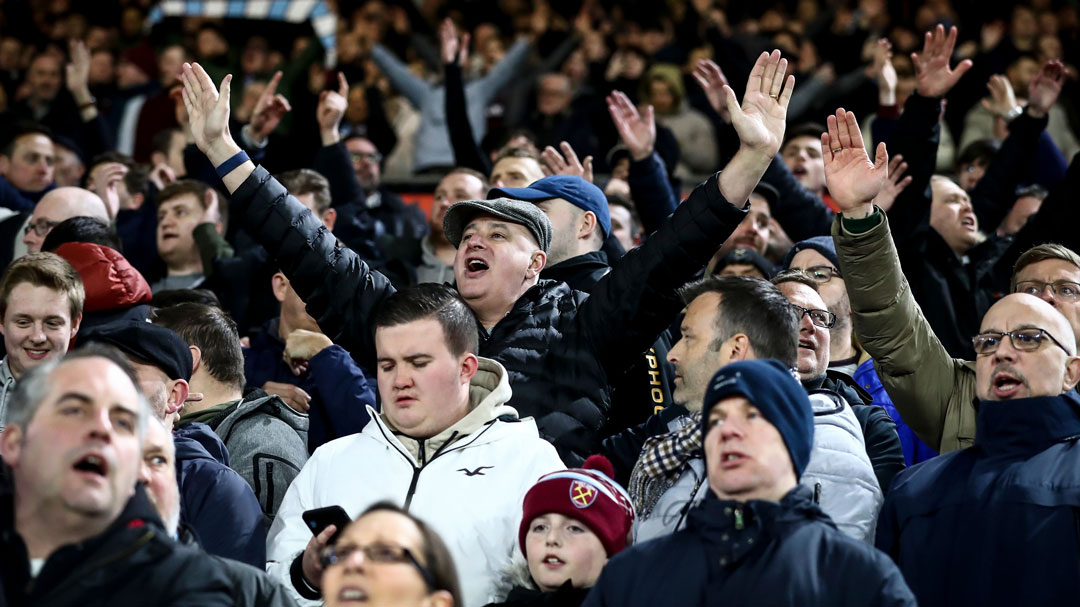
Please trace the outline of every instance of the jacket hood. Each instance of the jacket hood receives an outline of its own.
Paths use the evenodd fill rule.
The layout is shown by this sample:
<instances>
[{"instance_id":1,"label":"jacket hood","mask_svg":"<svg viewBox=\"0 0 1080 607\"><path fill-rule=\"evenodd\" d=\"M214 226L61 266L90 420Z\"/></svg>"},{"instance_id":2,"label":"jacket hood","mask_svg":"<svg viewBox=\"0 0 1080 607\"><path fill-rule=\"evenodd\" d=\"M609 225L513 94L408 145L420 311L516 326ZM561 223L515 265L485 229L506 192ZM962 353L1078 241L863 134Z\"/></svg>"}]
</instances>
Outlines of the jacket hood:
<instances>
[{"instance_id":1,"label":"jacket hood","mask_svg":"<svg viewBox=\"0 0 1080 607\"><path fill-rule=\"evenodd\" d=\"M486 425L502 417L518 418L518 413L514 408L505 404L512 395L507 372L501 364L491 359L478 357L479 367L469 385L470 412L459 421L431 438L421 441L410 437L397 431L387 417L382 412L376 415L369 407L369 412L390 428L401 443L421 465L427 462L420 461L420 447L423 442L425 455L435 454L445 445L472 434Z\"/></svg>"},{"instance_id":2,"label":"jacket hood","mask_svg":"<svg viewBox=\"0 0 1080 607\"><path fill-rule=\"evenodd\" d=\"M182 461L200 459L214 460L226 466L230 466L230 461L228 451L223 441L205 423L192 422L183 424L174 430L174 439L177 461Z\"/></svg>"},{"instance_id":3,"label":"jacket hood","mask_svg":"<svg viewBox=\"0 0 1080 607\"><path fill-rule=\"evenodd\" d=\"M55 252L71 263L82 279L86 294L84 312L92 312L132 307L136 305L149 303L152 298L151 290L146 280L126 259L122 254L110 248L95 243L64 243Z\"/></svg>"},{"instance_id":4,"label":"jacket hood","mask_svg":"<svg viewBox=\"0 0 1080 607\"><path fill-rule=\"evenodd\" d=\"M977 425L975 446L984 449L988 455L1020 455L1040 452L1057 442L1080 437L1080 398L1074 390L1058 396L1037 397L1004 401L977 401Z\"/></svg>"},{"instance_id":5,"label":"jacket hood","mask_svg":"<svg viewBox=\"0 0 1080 607\"><path fill-rule=\"evenodd\" d=\"M214 427L217 434L228 437L231 427L250 414L259 411L270 415L284 422L306 440L309 427L309 418L307 414L299 413L292 409L279 397L275 395L271 395L260 389L250 390L234 407L227 408L224 416Z\"/></svg>"}]
</instances>

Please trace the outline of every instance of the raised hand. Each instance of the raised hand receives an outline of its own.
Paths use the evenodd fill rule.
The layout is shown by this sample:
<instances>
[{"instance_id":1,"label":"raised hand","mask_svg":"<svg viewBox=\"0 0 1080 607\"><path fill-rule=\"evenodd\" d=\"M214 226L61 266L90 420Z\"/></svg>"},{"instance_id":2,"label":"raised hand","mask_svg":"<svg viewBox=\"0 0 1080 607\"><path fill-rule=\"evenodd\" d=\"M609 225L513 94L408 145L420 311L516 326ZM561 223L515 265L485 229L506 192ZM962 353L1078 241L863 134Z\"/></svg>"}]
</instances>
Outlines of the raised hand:
<instances>
[{"instance_id":1,"label":"raised hand","mask_svg":"<svg viewBox=\"0 0 1080 607\"><path fill-rule=\"evenodd\" d=\"M794 76L785 76L788 61L781 58L780 51L774 50L771 54L762 52L751 70L741 107L733 91L727 84L722 87L731 121L740 139L741 145L757 153L771 158L778 152L784 136L786 115L794 85Z\"/></svg>"},{"instance_id":2,"label":"raised hand","mask_svg":"<svg viewBox=\"0 0 1080 607\"><path fill-rule=\"evenodd\" d=\"M1066 75L1066 69L1061 62L1056 60L1045 63L1038 74L1029 86L1027 112L1035 118L1041 118L1046 116L1056 101L1061 91Z\"/></svg>"},{"instance_id":3,"label":"raised hand","mask_svg":"<svg viewBox=\"0 0 1080 607\"><path fill-rule=\"evenodd\" d=\"M935 98L944 96L972 66L972 60L964 59L953 69L950 64L958 33L954 25L946 35L943 25L939 24L934 29L925 34L924 47L920 53L912 53L911 57L916 70L917 92L924 97Z\"/></svg>"},{"instance_id":4,"label":"raised hand","mask_svg":"<svg viewBox=\"0 0 1080 607\"><path fill-rule=\"evenodd\" d=\"M878 195L874 198L873 202L884 211L889 211L898 196L913 180L913 176L903 176L908 166L906 162L903 162L903 156L898 154L890 160L888 167L888 177Z\"/></svg>"},{"instance_id":5,"label":"raised hand","mask_svg":"<svg viewBox=\"0 0 1080 607\"><path fill-rule=\"evenodd\" d=\"M461 66L465 66L468 55L468 48L470 37L468 33L463 34L459 41L453 22L450 18L445 18L439 28L439 33L441 53L443 62L447 64L456 63Z\"/></svg>"},{"instance_id":6,"label":"raised hand","mask_svg":"<svg viewBox=\"0 0 1080 607\"><path fill-rule=\"evenodd\" d=\"M728 80L718 65L711 60L703 59L697 62L693 73L693 77L702 89L712 107L726 122L730 122L730 117L726 103L723 88L728 85Z\"/></svg>"},{"instance_id":7,"label":"raised hand","mask_svg":"<svg viewBox=\"0 0 1080 607\"><path fill-rule=\"evenodd\" d=\"M228 125L230 112L231 74L224 77L219 89L215 87L210 77L198 63L193 64L185 63L180 77L184 85L182 96L188 116L189 129L197 146L215 165L231 156L227 155L215 163L215 156L222 156L225 152L239 149L232 137Z\"/></svg>"},{"instance_id":8,"label":"raised hand","mask_svg":"<svg viewBox=\"0 0 1080 607\"><path fill-rule=\"evenodd\" d=\"M542 169L547 176L554 175L571 175L581 177L591 183L593 179L593 156L586 156L583 162L579 160L577 155L568 142L564 141L560 145L562 155L551 146L547 146L541 153L541 159Z\"/></svg>"},{"instance_id":9,"label":"raised hand","mask_svg":"<svg viewBox=\"0 0 1080 607\"><path fill-rule=\"evenodd\" d=\"M286 113L291 110L291 106L284 96L275 92L282 77L283 71L277 71L256 103L249 126L248 136L252 139L252 143L261 146L269 135L278 125Z\"/></svg>"},{"instance_id":10,"label":"raised hand","mask_svg":"<svg viewBox=\"0 0 1080 607\"><path fill-rule=\"evenodd\" d=\"M129 171L128 167L118 162L106 162L95 167L87 179L87 188L97 194L105 204L109 217L115 217L120 209L121 203L119 191L119 183Z\"/></svg>"},{"instance_id":11,"label":"raised hand","mask_svg":"<svg viewBox=\"0 0 1080 607\"><path fill-rule=\"evenodd\" d=\"M898 82L898 77L892 61L891 43L885 38L881 38L877 42L873 52L873 61L872 66L873 76L877 82L879 90L879 104L884 105L896 105L896 90Z\"/></svg>"},{"instance_id":12,"label":"raised hand","mask_svg":"<svg viewBox=\"0 0 1080 607\"><path fill-rule=\"evenodd\" d=\"M283 360L288 364L294 375L299 376L308 371L311 359L317 354L326 348L332 346L333 342L324 334L312 331L298 329L293 331L287 336L285 348L283 352Z\"/></svg>"},{"instance_id":13,"label":"raised hand","mask_svg":"<svg viewBox=\"0 0 1080 607\"><path fill-rule=\"evenodd\" d=\"M656 129L653 106L646 106L644 113L640 113L627 96L620 91L614 91L607 99L608 108L623 143L627 146L633 160L640 161L650 156L654 149L656 137Z\"/></svg>"},{"instance_id":14,"label":"raised hand","mask_svg":"<svg viewBox=\"0 0 1080 607\"><path fill-rule=\"evenodd\" d=\"M323 91L320 96L316 114L322 140L324 146L337 143L340 139L339 126L348 105L349 85L343 73L338 72L339 91Z\"/></svg>"},{"instance_id":15,"label":"raised hand","mask_svg":"<svg viewBox=\"0 0 1080 607\"><path fill-rule=\"evenodd\" d=\"M90 64L90 55L86 45L81 41L72 39L69 43L69 50L70 62L65 66L66 80L66 85L79 106L91 102L92 98L88 85Z\"/></svg>"},{"instance_id":16,"label":"raised hand","mask_svg":"<svg viewBox=\"0 0 1080 607\"><path fill-rule=\"evenodd\" d=\"M984 107L997 117L1004 117L1017 106L1017 101L1012 87L1010 82L1005 76L999 75L992 75L987 83L987 87L991 95L990 99L983 99L981 102Z\"/></svg>"},{"instance_id":17,"label":"raised hand","mask_svg":"<svg viewBox=\"0 0 1080 607\"><path fill-rule=\"evenodd\" d=\"M848 217L864 217L873 212L871 202L881 191L888 177L888 155L884 141L878 145L874 163L868 156L855 115L841 108L827 118L828 131L822 134L822 148L825 167L826 183L830 194L841 211Z\"/></svg>"}]
</instances>

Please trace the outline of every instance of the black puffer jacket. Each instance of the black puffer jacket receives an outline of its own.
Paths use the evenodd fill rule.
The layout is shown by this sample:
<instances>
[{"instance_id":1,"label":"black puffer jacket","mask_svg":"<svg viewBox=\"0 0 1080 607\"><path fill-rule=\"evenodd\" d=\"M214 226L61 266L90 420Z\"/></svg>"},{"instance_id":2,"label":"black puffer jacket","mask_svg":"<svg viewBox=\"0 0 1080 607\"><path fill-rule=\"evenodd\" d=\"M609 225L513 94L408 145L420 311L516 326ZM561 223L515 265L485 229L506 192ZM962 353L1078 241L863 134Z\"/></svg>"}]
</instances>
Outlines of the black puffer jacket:
<instances>
[{"instance_id":1,"label":"black puffer jacket","mask_svg":"<svg viewBox=\"0 0 1080 607\"><path fill-rule=\"evenodd\" d=\"M510 312L489 332L481 328L479 355L497 360L507 369L514 395L510 403L523 416L536 417L541 434L555 445L567 465L577 465L598 447L598 436L610 410L609 378L618 376L637 361L683 307L675 289L694 277L747 213L723 199L715 176L699 186L662 227L641 246L625 255L616 268L594 285L591 295L571 290L565 283L541 280L520 297ZM335 240L322 224L260 166L234 194L232 204L248 232L272 254L321 328L366 368L374 368L375 352L372 313L395 288L350 250L335 246Z\"/></svg>"},{"instance_id":2,"label":"black puffer jacket","mask_svg":"<svg viewBox=\"0 0 1080 607\"><path fill-rule=\"evenodd\" d=\"M161 521L140 484L136 492L115 522L102 534L82 542L61 547L52 553L35 579L30 580L29 561L24 543L14 529L13 493L0 494L0 607L101 606L137 605L209 607L233 605L230 581L203 552L181 545L167 537Z\"/></svg>"}]
</instances>

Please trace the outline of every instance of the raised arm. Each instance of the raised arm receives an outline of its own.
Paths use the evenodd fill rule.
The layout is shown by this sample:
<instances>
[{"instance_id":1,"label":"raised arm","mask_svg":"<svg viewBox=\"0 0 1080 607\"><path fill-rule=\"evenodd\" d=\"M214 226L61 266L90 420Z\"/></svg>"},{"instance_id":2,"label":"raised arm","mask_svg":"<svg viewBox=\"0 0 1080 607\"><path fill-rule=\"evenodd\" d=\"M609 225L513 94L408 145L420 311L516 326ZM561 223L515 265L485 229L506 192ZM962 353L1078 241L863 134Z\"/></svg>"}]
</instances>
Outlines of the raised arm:
<instances>
[{"instance_id":1,"label":"raised arm","mask_svg":"<svg viewBox=\"0 0 1080 607\"><path fill-rule=\"evenodd\" d=\"M652 234L678 205L679 200L672 188L662 161L655 152L656 126L653 107L648 105L642 114L625 94L615 90L607 99L608 109L622 142L631 153L631 164L627 180L631 190L631 196L640 216L646 234Z\"/></svg>"},{"instance_id":2,"label":"raised arm","mask_svg":"<svg viewBox=\"0 0 1080 607\"><path fill-rule=\"evenodd\" d=\"M338 72L338 91L327 90L321 93L316 111L316 116L320 131L322 147L317 151L312 168L327 178L330 185L332 203L335 207L363 200L364 191L356 175L348 151L340 140L339 126L348 104L349 85L343 73Z\"/></svg>"},{"instance_id":3,"label":"raised arm","mask_svg":"<svg viewBox=\"0 0 1080 607\"><path fill-rule=\"evenodd\" d=\"M577 317L595 349L596 355L609 373L619 373L632 363L671 322L683 306L676 294L676 289L696 276L746 215L747 199L771 158L777 151L783 136L786 107L793 87L793 77L784 78L786 63L775 50L771 55L763 52L754 67L741 108L730 88L725 87L733 123L740 134L741 149L727 169L697 187L693 192L643 245L627 253L613 271L599 281Z\"/></svg>"},{"instance_id":4,"label":"raised arm","mask_svg":"<svg viewBox=\"0 0 1080 607\"><path fill-rule=\"evenodd\" d=\"M387 77L393 86L407 98L415 106L419 108L422 104L425 97L429 94L431 87L421 79L411 72L406 65L389 50L381 45L377 44L373 48L371 56L376 65Z\"/></svg>"},{"instance_id":5,"label":"raised arm","mask_svg":"<svg viewBox=\"0 0 1080 607\"><path fill-rule=\"evenodd\" d=\"M255 240L266 249L285 274L313 317L328 336L351 352L363 367L374 368L374 338L368 322L375 308L394 291L388 280L378 272L373 271L353 251L336 245L336 240L320 221L263 169L244 159L228 128L231 75L224 77L219 90L199 64L185 64L183 70L183 97L195 143L215 168L232 197L235 215Z\"/></svg>"},{"instance_id":6,"label":"raised arm","mask_svg":"<svg viewBox=\"0 0 1080 607\"><path fill-rule=\"evenodd\" d=\"M877 145L874 163L868 158L855 116L841 109L828 118L828 131L822 137L827 185L843 216L833 223L832 232L851 305L855 330L861 344L873 358L880 377L895 405L908 424L925 443L940 446L946 411L957 382L972 380L963 370L963 363L950 357L923 316L903 274L884 213L874 207L874 199L888 188L888 155L884 142Z\"/></svg>"},{"instance_id":7,"label":"raised arm","mask_svg":"<svg viewBox=\"0 0 1080 607\"><path fill-rule=\"evenodd\" d=\"M451 19L445 18L439 29L440 45L444 71L445 97L444 97L446 121L449 136L455 159L454 164L479 171L485 175L491 175L491 163L486 157L476 141L468 115L468 104L465 93L462 70L468 55L469 34L465 34L459 39Z\"/></svg>"}]
</instances>

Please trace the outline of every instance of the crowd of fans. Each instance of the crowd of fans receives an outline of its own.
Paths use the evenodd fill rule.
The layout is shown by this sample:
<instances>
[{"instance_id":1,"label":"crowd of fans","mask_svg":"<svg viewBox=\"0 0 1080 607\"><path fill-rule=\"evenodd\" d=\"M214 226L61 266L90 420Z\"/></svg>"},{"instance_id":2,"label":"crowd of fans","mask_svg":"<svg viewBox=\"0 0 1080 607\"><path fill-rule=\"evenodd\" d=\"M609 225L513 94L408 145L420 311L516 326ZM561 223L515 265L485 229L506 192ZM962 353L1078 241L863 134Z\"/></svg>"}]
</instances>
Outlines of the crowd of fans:
<instances>
[{"instance_id":1,"label":"crowd of fans","mask_svg":"<svg viewBox=\"0 0 1080 607\"><path fill-rule=\"evenodd\" d=\"M304 11L337 16L334 50L305 23L242 18L250 2L183 3L190 15L156 18L150 0L91 3L58 1L3 6L0 38L0 605L587 605L1065 605L1080 597L1080 395L1080 244L1072 195L1080 191L1079 8L1050 0L1018 4L804 0L758 5L717 1L484 0L273 2L275 18Z\"/></svg>"}]
</instances>

